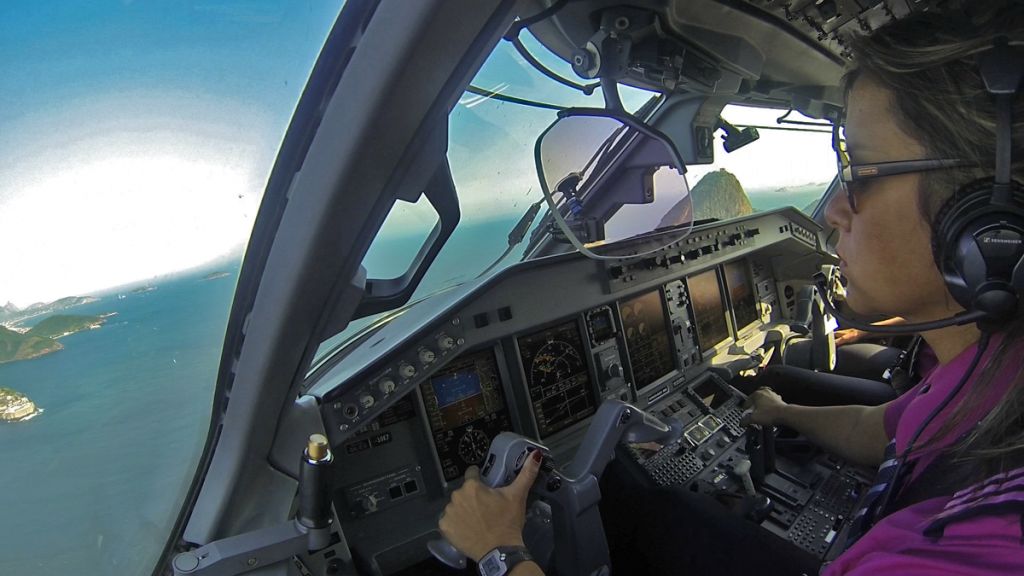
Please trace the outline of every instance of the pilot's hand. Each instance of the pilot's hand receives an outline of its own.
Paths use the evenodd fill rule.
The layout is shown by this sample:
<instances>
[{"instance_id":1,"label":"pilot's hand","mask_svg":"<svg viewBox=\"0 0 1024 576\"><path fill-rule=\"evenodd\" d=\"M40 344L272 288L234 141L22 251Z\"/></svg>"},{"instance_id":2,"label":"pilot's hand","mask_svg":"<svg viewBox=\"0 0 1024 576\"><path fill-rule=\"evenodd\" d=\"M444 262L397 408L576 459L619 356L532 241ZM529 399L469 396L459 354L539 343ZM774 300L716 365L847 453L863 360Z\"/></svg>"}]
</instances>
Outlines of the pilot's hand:
<instances>
[{"instance_id":1,"label":"pilot's hand","mask_svg":"<svg viewBox=\"0 0 1024 576\"><path fill-rule=\"evenodd\" d=\"M858 329L851 328L847 329L843 329L835 331L835 344L837 347L845 345L859 342L870 334L866 332Z\"/></svg>"},{"instance_id":2,"label":"pilot's hand","mask_svg":"<svg viewBox=\"0 0 1024 576\"><path fill-rule=\"evenodd\" d=\"M524 464L517 478L509 486L493 489L483 484L479 479L479 469L474 466L466 470L464 485L454 492L440 519L439 528L443 536L457 549L476 561L498 546L522 546L527 496L538 474L542 456L539 451L534 451Z\"/></svg>"},{"instance_id":3,"label":"pilot's hand","mask_svg":"<svg viewBox=\"0 0 1024 576\"><path fill-rule=\"evenodd\" d=\"M747 397L742 408L752 408L752 412L744 416L742 422L745 425L755 424L769 426L777 423L782 411L787 405L777 393L768 387L760 387Z\"/></svg>"}]
</instances>

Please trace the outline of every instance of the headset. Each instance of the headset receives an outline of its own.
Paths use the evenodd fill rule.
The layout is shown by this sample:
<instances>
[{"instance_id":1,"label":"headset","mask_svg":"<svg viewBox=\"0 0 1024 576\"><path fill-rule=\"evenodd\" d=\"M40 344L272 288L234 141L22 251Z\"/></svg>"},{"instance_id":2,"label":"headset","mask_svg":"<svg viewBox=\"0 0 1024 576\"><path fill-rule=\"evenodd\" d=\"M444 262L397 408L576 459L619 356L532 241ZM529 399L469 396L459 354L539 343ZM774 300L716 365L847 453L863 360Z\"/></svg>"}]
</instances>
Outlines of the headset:
<instances>
[{"instance_id":1,"label":"headset","mask_svg":"<svg viewBox=\"0 0 1024 576\"><path fill-rule=\"evenodd\" d=\"M995 176L970 182L958 189L937 214L932 239L933 255L951 296L966 310L951 317L934 321L894 326L878 326L848 318L831 300L827 277L821 272L814 276L827 310L845 326L881 334L902 334L922 332L950 326L976 323L987 332L1017 317L1024 292L1024 184L1011 178L1013 104L1024 75L1024 50L1010 44L1006 37L998 37L992 46L978 56L978 67L987 91L994 99L997 115Z\"/></svg>"}]
</instances>

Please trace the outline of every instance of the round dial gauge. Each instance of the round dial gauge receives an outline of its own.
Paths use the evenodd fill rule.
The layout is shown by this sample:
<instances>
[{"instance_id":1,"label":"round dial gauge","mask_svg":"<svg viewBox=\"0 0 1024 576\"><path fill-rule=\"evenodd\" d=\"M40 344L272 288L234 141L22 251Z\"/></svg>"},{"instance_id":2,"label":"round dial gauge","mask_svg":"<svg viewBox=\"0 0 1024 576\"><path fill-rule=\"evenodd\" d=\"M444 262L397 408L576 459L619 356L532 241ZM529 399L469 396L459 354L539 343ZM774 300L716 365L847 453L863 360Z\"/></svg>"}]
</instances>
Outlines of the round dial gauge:
<instances>
[{"instance_id":1,"label":"round dial gauge","mask_svg":"<svg viewBox=\"0 0 1024 576\"><path fill-rule=\"evenodd\" d=\"M586 370L582 359L574 347L569 343L557 340L552 340L546 344L538 351L531 364L530 379L532 386L546 387L556 384L574 375Z\"/></svg>"},{"instance_id":2,"label":"round dial gauge","mask_svg":"<svg viewBox=\"0 0 1024 576\"><path fill-rule=\"evenodd\" d=\"M484 432L479 430L472 429L466 431L460 438L458 444L458 452L461 458L466 462L470 464L477 464L483 461L488 452L490 444L490 440Z\"/></svg>"}]
</instances>

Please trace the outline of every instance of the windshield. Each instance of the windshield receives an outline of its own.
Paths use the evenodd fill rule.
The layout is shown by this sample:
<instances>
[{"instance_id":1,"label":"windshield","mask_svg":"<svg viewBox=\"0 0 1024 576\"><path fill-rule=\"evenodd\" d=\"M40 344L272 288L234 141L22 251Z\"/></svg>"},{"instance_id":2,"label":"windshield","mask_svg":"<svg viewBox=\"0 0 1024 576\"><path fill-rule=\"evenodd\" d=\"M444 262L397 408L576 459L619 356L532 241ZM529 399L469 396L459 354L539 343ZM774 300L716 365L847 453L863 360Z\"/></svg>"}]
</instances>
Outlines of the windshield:
<instances>
[{"instance_id":1,"label":"windshield","mask_svg":"<svg viewBox=\"0 0 1024 576\"><path fill-rule=\"evenodd\" d=\"M208 433L220 356L240 263L271 167L297 101L340 6L340 1L64 2L5 2L0 25L0 100L0 388L0 575L99 576L151 574L175 523Z\"/></svg>"},{"instance_id":2,"label":"windshield","mask_svg":"<svg viewBox=\"0 0 1024 576\"><path fill-rule=\"evenodd\" d=\"M499 43L450 114L448 157L462 212L461 221L404 309L356 319L346 330L320 344L313 367L360 335L440 291L492 274L522 259L534 229L544 223L547 208L543 202L534 155L536 139L556 120L555 110L502 100L496 95L562 107L602 107L600 88L591 97L550 80L524 61L508 41ZM616 205L606 217L603 233L608 241L626 238L681 221L730 218L791 205L810 214L836 174L828 129L776 122L787 111L729 105L721 116L738 128L758 126L760 139L730 153L725 152L719 132L715 139L715 163L688 167L684 178L672 169L662 169L654 174L653 185L661 190L650 203ZM369 277L391 278L404 272L438 218L423 197L417 203L397 202L363 260ZM571 68L524 32L523 41L534 56L566 78L579 80ZM566 151L566 163L585 168L606 137ZM650 100L654 93L620 85L624 107L634 113ZM605 194L607 202L636 202L617 196L630 188L621 187L617 194ZM815 120L794 112L788 118L809 123Z\"/></svg>"},{"instance_id":3,"label":"windshield","mask_svg":"<svg viewBox=\"0 0 1024 576\"><path fill-rule=\"evenodd\" d=\"M828 125L814 126L777 122L788 111L733 105L727 105L721 114L722 118L738 128L755 127L759 132L760 138L730 153L725 151L721 134L715 138L714 164L688 166L687 178L690 184L695 219L725 219L791 206L811 216L836 174L835 156L831 146L831 129ZM792 112L787 115L787 120L825 124L821 121Z\"/></svg>"},{"instance_id":4,"label":"windshield","mask_svg":"<svg viewBox=\"0 0 1024 576\"><path fill-rule=\"evenodd\" d=\"M590 96L547 78L523 59L510 42L500 41L449 115L449 138L448 157L462 212L461 221L417 288L410 302L481 276L489 276L520 260L529 240L529 232L542 221L542 210L524 231L525 240L510 248L509 235L532 205L543 201L534 160L535 139L557 118L554 107L603 106L603 97L599 88ZM369 277L391 277L403 272L438 218L423 197L416 203L398 202L372 244L363 262ZM395 313L389 312L353 321L344 332L325 341L318 350L317 359L330 355L366 326ZM537 59L566 78L579 80L569 66L551 53L525 31L520 39ZM652 92L621 86L621 97L627 110L636 111L653 96ZM505 100L504 96L550 105L543 108Z\"/></svg>"}]
</instances>

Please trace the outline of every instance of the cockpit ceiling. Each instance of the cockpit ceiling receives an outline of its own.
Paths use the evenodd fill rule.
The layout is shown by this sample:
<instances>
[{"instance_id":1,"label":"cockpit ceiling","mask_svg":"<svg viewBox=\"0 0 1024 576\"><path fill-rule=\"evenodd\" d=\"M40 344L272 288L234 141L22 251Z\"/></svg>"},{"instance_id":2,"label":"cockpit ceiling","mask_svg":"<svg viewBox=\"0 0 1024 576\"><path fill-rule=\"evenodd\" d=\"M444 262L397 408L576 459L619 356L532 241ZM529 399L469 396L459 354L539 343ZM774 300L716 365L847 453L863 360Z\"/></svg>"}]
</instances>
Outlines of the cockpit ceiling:
<instances>
[{"instance_id":1,"label":"cockpit ceiling","mask_svg":"<svg viewBox=\"0 0 1024 576\"><path fill-rule=\"evenodd\" d=\"M556 15L529 27L539 40L561 57L570 62L574 51L585 45L599 29L602 11L618 7L647 10L657 14L661 31L684 46L701 51L725 70L737 73L743 81L734 90L728 83L715 89L715 94L732 92L732 99L753 104L775 105L788 101L802 109L808 100L841 104L838 87L850 55L847 39L852 35L867 33L894 19L941 4L948 5L954 2L938 0L665 0L570 0ZM666 86L630 69L625 83L665 92ZM538 11L552 4L554 0L537 0ZM688 91L684 82L675 91ZM751 54L759 66L751 66Z\"/></svg>"}]
</instances>

